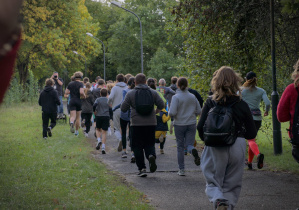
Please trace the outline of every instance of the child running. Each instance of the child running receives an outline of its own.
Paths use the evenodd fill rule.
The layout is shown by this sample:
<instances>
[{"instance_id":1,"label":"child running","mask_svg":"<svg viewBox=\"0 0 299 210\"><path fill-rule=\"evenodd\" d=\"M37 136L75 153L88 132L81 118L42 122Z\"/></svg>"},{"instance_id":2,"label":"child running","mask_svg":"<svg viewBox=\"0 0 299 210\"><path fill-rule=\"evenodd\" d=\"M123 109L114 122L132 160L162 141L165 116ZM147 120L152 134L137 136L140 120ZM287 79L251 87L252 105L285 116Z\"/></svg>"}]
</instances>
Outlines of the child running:
<instances>
[{"instance_id":1,"label":"child running","mask_svg":"<svg viewBox=\"0 0 299 210\"><path fill-rule=\"evenodd\" d=\"M93 110L96 117L96 134L98 143L97 144L96 149L99 150L102 144L102 154L106 154L105 149L106 137L107 129L108 131L110 117L109 112L108 97L107 99L108 92L106 88L102 88L100 93L101 97L97 98L93 106ZM102 135L102 140L101 138Z\"/></svg>"},{"instance_id":2,"label":"child running","mask_svg":"<svg viewBox=\"0 0 299 210\"><path fill-rule=\"evenodd\" d=\"M156 115L157 123L157 124L155 132L155 137L156 143L160 143L160 153L163 154L164 154L164 146L166 139L166 135L168 130L168 126L167 122L170 120L170 116L169 116L167 111L164 109L163 109Z\"/></svg>"}]
</instances>

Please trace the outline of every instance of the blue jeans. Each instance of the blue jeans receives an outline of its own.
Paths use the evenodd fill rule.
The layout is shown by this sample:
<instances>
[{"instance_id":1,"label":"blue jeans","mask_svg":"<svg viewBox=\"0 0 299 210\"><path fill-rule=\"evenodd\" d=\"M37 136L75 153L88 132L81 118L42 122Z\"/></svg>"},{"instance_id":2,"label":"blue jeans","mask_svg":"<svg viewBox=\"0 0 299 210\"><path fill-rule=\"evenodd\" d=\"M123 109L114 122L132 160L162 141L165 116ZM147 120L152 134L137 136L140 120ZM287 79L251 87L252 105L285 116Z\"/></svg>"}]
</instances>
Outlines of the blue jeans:
<instances>
[{"instance_id":1,"label":"blue jeans","mask_svg":"<svg viewBox=\"0 0 299 210\"><path fill-rule=\"evenodd\" d=\"M59 114L63 114L63 105L62 96L59 96L60 102L61 103L58 107L57 105L57 113Z\"/></svg>"}]
</instances>

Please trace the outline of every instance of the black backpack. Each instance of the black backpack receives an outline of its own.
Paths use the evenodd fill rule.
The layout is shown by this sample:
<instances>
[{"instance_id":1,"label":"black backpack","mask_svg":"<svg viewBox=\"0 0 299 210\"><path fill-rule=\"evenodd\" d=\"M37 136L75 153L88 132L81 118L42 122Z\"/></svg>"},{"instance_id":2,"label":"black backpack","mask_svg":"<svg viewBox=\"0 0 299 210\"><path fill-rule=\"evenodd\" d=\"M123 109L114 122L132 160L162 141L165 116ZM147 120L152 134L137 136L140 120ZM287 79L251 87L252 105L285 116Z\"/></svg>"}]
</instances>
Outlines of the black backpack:
<instances>
[{"instance_id":1,"label":"black backpack","mask_svg":"<svg viewBox=\"0 0 299 210\"><path fill-rule=\"evenodd\" d=\"M211 108L209 112L203 128L204 132L204 141L206 146L217 147L221 147L233 145L235 143L237 136L237 134L233 117L232 107L236 102L230 105L226 106L218 105L215 101L211 100L215 106Z\"/></svg>"},{"instance_id":2,"label":"black backpack","mask_svg":"<svg viewBox=\"0 0 299 210\"><path fill-rule=\"evenodd\" d=\"M291 129L292 139L291 137L291 142L294 146L295 145L299 146L299 92L297 87L296 89L298 93L298 96L295 108L295 112L293 120L293 124Z\"/></svg>"},{"instance_id":3,"label":"black backpack","mask_svg":"<svg viewBox=\"0 0 299 210\"><path fill-rule=\"evenodd\" d=\"M135 98L135 103L137 114L138 112L141 116L142 115L146 116L151 114L154 108L154 103L153 96L150 90L151 89L136 89Z\"/></svg>"}]
</instances>

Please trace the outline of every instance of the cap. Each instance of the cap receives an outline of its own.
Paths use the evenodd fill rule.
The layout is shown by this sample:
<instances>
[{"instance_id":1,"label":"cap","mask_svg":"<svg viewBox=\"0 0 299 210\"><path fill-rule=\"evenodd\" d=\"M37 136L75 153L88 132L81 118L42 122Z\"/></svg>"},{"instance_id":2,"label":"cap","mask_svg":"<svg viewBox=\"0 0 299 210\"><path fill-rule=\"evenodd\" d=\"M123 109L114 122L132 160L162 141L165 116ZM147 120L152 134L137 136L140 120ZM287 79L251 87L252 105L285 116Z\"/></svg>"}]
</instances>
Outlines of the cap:
<instances>
[{"instance_id":1,"label":"cap","mask_svg":"<svg viewBox=\"0 0 299 210\"><path fill-rule=\"evenodd\" d=\"M255 73L251 71L246 74L246 79L249 80L255 78L253 77L257 77Z\"/></svg>"}]
</instances>

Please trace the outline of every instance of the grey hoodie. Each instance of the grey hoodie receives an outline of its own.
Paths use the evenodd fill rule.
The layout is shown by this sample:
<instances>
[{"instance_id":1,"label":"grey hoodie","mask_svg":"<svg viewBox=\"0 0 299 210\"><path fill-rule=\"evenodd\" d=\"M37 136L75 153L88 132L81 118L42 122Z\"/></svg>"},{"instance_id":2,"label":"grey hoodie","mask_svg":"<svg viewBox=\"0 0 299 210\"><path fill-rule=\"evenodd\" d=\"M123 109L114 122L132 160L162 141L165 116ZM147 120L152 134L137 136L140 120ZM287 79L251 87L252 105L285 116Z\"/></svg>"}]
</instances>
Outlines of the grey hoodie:
<instances>
[{"instance_id":1,"label":"grey hoodie","mask_svg":"<svg viewBox=\"0 0 299 210\"><path fill-rule=\"evenodd\" d=\"M139 89L148 89L152 92L154 103L157 107L157 109L161 110L165 107L163 101L156 91L151 89L147 86L147 85L143 84L142 85L138 85L132 90L127 93L123 102L121 106L121 111L124 112L128 111L132 106L131 119L131 125L134 126L156 126L157 123L155 110L153 109L152 113L148 116L143 116L137 113L135 103L135 94L138 88Z\"/></svg>"},{"instance_id":2,"label":"grey hoodie","mask_svg":"<svg viewBox=\"0 0 299 210\"><path fill-rule=\"evenodd\" d=\"M170 105L169 115L174 118L174 125L189 125L196 124L196 118L200 113L201 115L201 108L199 103L195 96L193 94L189 93L188 88L183 91L179 89L177 89L176 93L177 94L172 97L171 107Z\"/></svg>"},{"instance_id":3,"label":"grey hoodie","mask_svg":"<svg viewBox=\"0 0 299 210\"><path fill-rule=\"evenodd\" d=\"M123 96L123 90L126 89L127 89L127 84L123 82L118 82L112 89L108 99L108 104L111 105L112 103L112 107L114 107L118 105L122 102Z\"/></svg>"}]
</instances>

